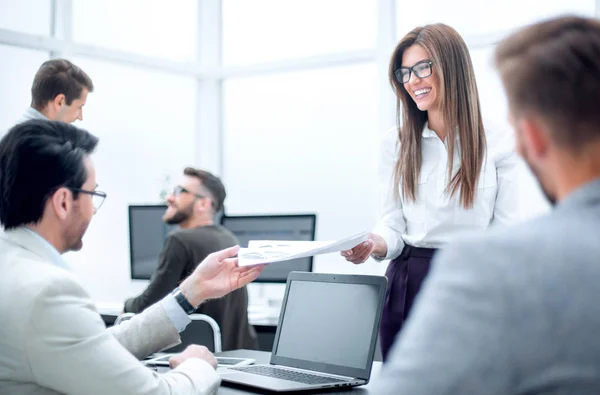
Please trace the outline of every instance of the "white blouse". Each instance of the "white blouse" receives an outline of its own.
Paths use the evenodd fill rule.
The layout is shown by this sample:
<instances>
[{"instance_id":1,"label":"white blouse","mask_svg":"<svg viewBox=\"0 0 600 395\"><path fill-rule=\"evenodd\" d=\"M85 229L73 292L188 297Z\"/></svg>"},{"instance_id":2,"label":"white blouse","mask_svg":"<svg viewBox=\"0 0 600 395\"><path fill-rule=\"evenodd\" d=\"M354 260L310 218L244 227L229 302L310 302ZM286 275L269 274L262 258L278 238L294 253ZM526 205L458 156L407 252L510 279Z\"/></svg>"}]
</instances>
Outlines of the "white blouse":
<instances>
[{"instance_id":1,"label":"white blouse","mask_svg":"<svg viewBox=\"0 0 600 395\"><path fill-rule=\"evenodd\" d=\"M464 231L484 230L492 223L513 223L519 219L516 167L517 161L512 132L505 130L492 130L486 125L487 148L473 208L465 209L459 202L459 192L451 197L445 192L448 182L448 171L447 144L441 141L435 132L429 129L426 125L422 134L422 164L419 176L416 201L406 201L401 195L398 202L393 195L393 174L395 163L399 153L397 131L395 127L385 135L381 147L379 175L381 192L380 221L372 232L383 237L387 245L387 256L383 259L394 259L400 255L405 244L418 247L439 248ZM460 168L460 150L457 143L455 147L453 174Z\"/></svg>"}]
</instances>

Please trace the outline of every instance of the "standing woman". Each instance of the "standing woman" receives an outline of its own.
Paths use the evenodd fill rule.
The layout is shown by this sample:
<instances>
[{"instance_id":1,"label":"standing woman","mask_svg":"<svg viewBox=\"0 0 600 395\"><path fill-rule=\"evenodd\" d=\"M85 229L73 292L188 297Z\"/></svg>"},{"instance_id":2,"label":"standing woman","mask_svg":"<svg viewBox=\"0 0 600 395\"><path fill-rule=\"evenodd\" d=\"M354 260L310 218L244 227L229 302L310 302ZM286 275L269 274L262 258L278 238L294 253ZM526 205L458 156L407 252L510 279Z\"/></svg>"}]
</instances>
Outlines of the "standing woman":
<instances>
[{"instance_id":1,"label":"standing woman","mask_svg":"<svg viewBox=\"0 0 600 395\"><path fill-rule=\"evenodd\" d=\"M514 170L516 162L511 136L508 132L498 141L483 124L472 62L465 42L453 28L443 24L434 24L414 29L399 42L390 61L389 78L397 100L397 121L399 127L389 132L382 145L380 180L384 188L380 221L367 241L341 254L350 262L360 264L372 256L377 260L392 259L386 271L388 286L380 333L382 354L385 361L396 336L406 319L429 268L436 250L464 231L485 230L491 223L510 223L518 219Z\"/></svg>"}]
</instances>

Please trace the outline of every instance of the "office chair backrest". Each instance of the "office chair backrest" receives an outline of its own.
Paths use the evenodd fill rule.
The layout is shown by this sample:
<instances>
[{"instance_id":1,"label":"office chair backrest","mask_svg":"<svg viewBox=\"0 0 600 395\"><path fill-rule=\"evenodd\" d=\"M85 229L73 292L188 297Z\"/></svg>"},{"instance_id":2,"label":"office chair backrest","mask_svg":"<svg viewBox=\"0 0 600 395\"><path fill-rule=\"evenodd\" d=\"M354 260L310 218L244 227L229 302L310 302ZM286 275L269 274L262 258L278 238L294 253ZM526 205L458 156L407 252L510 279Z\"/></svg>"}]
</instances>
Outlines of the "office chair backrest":
<instances>
[{"instance_id":1,"label":"office chair backrest","mask_svg":"<svg viewBox=\"0 0 600 395\"><path fill-rule=\"evenodd\" d=\"M213 353L222 351L221 335L220 328L216 321L208 315L200 314L192 314L188 316L193 320L180 335L181 343L171 348L161 351L167 353L175 353L182 352L189 345L194 344L206 346ZM115 326L132 318L136 314L132 313L123 313L115 320Z\"/></svg>"},{"instance_id":2,"label":"office chair backrest","mask_svg":"<svg viewBox=\"0 0 600 395\"><path fill-rule=\"evenodd\" d=\"M125 321L130 320L134 315L135 317L135 313L123 313L117 317L114 323L114 325L118 325Z\"/></svg>"},{"instance_id":3,"label":"office chair backrest","mask_svg":"<svg viewBox=\"0 0 600 395\"><path fill-rule=\"evenodd\" d=\"M222 351L220 327L214 319L209 316L202 314L191 314L189 317L193 320L180 335L181 339L181 343L169 349L162 351L164 352L173 353L182 352L188 345L195 344L206 346L210 351L214 353Z\"/></svg>"}]
</instances>

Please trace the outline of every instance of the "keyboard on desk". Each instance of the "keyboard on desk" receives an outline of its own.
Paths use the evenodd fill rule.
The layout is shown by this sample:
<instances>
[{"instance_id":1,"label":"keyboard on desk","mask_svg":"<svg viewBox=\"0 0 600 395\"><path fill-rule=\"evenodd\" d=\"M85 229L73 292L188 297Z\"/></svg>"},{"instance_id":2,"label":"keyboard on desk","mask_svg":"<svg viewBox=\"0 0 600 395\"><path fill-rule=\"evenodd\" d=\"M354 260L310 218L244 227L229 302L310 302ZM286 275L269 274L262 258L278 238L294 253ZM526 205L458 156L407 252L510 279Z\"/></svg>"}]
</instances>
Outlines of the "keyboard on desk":
<instances>
[{"instance_id":1,"label":"keyboard on desk","mask_svg":"<svg viewBox=\"0 0 600 395\"><path fill-rule=\"evenodd\" d=\"M320 375L300 372L272 366L254 365L255 366L235 367L229 368L232 370L240 371L259 375L296 382L307 384L315 384L338 383L346 382L348 380L342 380Z\"/></svg>"}]
</instances>

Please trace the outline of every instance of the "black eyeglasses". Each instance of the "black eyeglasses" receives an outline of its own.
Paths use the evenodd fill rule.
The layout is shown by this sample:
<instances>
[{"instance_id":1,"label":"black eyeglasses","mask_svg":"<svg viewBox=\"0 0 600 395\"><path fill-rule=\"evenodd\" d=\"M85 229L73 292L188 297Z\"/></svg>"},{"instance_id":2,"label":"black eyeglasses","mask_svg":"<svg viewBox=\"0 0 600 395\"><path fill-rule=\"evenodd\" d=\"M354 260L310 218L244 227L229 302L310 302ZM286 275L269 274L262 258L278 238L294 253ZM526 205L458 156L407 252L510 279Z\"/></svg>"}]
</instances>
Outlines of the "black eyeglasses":
<instances>
[{"instance_id":1,"label":"black eyeglasses","mask_svg":"<svg viewBox=\"0 0 600 395\"><path fill-rule=\"evenodd\" d=\"M432 73L432 66L433 62L429 60L424 60L417 63L411 67L401 67L394 72L396 78L399 83L405 84L409 82L412 72L420 79L429 77Z\"/></svg>"},{"instance_id":2,"label":"black eyeglasses","mask_svg":"<svg viewBox=\"0 0 600 395\"><path fill-rule=\"evenodd\" d=\"M97 211L99 210L107 196L108 195L104 192L96 191L90 191L82 189L76 188L69 188L71 191L86 194L88 194L92 196L92 202L95 209Z\"/></svg>"},{"instance_id":3,"label":"black eyeglasses","mask_svg":"<svg viewBox=\"0 0 600 395\"><path fill-rule=\"evenodd\" d=\"M187 193L192 195L200 199L203 199L207 197L205 196L194 193L181 186L176 186L173 190L172 195L173 193L173 196L177 197L182 193Z\"/></svg>"}]
</instances>

